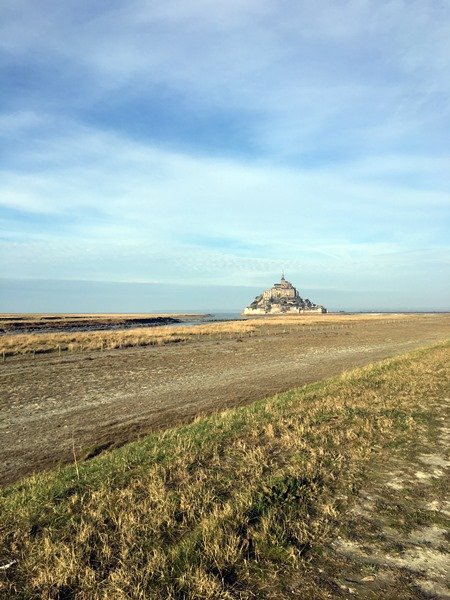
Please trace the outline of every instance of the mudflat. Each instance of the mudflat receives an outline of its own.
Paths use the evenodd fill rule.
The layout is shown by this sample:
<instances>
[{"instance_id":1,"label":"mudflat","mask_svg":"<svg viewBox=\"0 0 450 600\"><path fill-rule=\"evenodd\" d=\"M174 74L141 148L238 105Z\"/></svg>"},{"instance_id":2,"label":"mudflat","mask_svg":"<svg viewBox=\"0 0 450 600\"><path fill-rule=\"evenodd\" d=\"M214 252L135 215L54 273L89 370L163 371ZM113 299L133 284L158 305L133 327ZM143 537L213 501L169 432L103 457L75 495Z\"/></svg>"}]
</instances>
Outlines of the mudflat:
<instances>
[{"instance_id":1,"label":"mudflat","mask_svg":"<svg viewBox=\"0 0 450 600\"><path fill-rule=\"evenodd\" d=\"M339 374L343 371L449 338L450 314L419 314L393 319L389 316L375 319L346 320L345 316L329 325L317 323L305 328L283 325L258 328L250 334L231 332L221 339L204 337L184 343L87 352L76 354L27 356L13 357L0 365L0 484L7 484L25 475L59 464L90 457L106 449L137 438L153 430L192 420L199 415L221 410Z\"/></svg>"}]
</instances>

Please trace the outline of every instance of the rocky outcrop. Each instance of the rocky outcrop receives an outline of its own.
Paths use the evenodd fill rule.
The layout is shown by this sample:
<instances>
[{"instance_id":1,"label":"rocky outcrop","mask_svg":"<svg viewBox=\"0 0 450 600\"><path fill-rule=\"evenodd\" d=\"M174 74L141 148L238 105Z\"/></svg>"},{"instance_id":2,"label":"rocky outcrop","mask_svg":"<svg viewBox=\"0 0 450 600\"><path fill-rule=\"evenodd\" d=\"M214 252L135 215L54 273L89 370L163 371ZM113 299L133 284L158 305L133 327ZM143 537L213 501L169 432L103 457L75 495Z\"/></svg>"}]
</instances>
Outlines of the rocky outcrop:
<instances>
[{"instance_id":1,"label":"rocky outcrop","mask_svg":"<svg viewBox=\"0 0 450 600\"><path fill-rule=\"evenodd\" d=\"M260 295L247 307L243 311L243 315L264 314L306 313L316 312L314 313L326 313L327 311L323 306L314 304L308 299L301 298L296 288L290 282L285 279L283 274L279 283L275 283L273 287L265 291Z\"/></svg>"}]
</instances>

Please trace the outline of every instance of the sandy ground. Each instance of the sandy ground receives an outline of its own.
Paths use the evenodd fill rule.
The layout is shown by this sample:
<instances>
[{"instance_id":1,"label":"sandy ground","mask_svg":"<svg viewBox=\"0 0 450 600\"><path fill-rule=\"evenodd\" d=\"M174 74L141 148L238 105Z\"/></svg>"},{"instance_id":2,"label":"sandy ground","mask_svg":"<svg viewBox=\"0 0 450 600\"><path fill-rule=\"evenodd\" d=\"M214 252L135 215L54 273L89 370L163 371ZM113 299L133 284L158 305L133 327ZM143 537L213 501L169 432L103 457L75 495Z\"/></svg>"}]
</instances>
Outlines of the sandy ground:
<instances>
[{"instance_id":1,"label":"sandy ground","mask_svg":"<svg viewBox=\"0 0 450 600\"><path fill-rule=\"evenodd\" d=\"M273 327L250 337L232 336L228 339L199 341L161 346L65 355L60 357L45 355L32 358L14 357L0 364L0 483L4 484L30 473L73 460L74 451L78 458L96 454L103 449L138 437L152 430L191 420L198 415L246 403L259 398L338 374L345 370L449 338L450 315L419 315L398 321L360 321L347 326L323 327L317 326L293 330Z\"/></svg>"},{"instance_id":2,"label":"sandy ground","mask_svg":"<svg viewBox=\"0 0 450 600\"><path fill-rule=\"evenodd\" d=\"M316 584L320 590L329 592L319 597L346 598L361 598L365 600L450 600L450 509L449 492L450 470L450 397L429 406L433 416L431 422L402 446L393 448L389 456L371 465L356 503L344 517L341 534L334 541L315 566L320 566Z\"/></svg>"}]
</instances>

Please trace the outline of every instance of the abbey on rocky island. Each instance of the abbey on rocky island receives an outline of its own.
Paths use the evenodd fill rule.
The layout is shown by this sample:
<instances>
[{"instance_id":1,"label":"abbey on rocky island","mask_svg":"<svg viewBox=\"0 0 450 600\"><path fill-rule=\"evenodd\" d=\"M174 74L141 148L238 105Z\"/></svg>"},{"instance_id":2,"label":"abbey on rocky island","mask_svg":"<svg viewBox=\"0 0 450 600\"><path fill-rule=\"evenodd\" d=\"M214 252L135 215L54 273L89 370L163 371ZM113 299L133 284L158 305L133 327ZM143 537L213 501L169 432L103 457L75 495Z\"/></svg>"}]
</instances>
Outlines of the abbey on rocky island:
<instances>
[{"instance_id":1,"label":"abbey on rocky island","mask_svg":"<svg viewBox=\"0 0 450 600\"><path fill-rule=\"evenodd\" d=\"M265 291L260 295L248 306L244 310L242 314L246 315L261 314L275 314L298 313L326 313L327 311L323 306L314 304L308 299L301 298L296 288L290 282L286 280L283 273L279 283L275 283L273 287Z\"/></svg>"}]
</instances>

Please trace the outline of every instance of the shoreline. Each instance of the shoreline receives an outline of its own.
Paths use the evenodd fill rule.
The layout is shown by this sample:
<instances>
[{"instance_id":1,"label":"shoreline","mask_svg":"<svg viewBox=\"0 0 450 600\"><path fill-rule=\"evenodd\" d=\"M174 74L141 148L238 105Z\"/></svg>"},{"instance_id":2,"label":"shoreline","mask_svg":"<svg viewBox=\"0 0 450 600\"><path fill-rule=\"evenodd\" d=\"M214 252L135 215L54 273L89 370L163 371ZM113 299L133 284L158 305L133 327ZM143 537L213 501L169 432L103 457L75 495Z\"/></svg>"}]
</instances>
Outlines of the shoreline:
<instances>
[{"instance_id":1,"label":"shoreline","mask_svg":"<svg viewBox=\"0 0 450 600\"><path fill-rule=\"evenodd\" d=\"M203 322L214 315L208 314L176 314L125 314L121 315L117 314L106 315L76 314L59 315L55 314L30 315L20 314L15 315L9 314L0 316L0 336L4 335L50 333L94 332L99 331L122 330L134 328L157 327L171 325L182 325L194 322Z\"/></svg>"}]
</instances>

